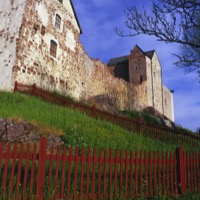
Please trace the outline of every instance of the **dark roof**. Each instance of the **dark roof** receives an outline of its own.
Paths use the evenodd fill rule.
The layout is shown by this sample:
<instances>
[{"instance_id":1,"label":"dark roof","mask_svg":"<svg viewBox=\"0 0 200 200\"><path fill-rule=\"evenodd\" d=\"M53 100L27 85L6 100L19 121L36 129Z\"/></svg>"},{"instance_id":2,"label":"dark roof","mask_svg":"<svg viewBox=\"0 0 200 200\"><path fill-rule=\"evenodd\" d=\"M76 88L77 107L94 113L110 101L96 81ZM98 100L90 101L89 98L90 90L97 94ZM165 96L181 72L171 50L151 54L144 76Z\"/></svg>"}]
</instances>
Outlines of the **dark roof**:
<instances>
[{"instance_id":1,"label":"dark roof","mask_svg":"<svg viewBox=\"0 0 200 200\"><path fill-rule=\"evenodd\" d=\"M129 56L120 56L122 57L113 58L109 60L108 65L109 66L116 66L118 64L122 64L128 62L129 58Z\"/></svg>"},{"instance_id":2,"label":"dark roof","mask_svg":"<svg viewBox=\"0 0 200 200\"><path fill-rule=\"evenodd\" d=\"M151 59L152 59L153 55L155 51L156 50L153 50L145 52L146 55Z\"/></svg>"},{"instance_id":3,"label":"dark roof","mask_svg":"<svg viewBox=\"0 0 200 200\"><path fill-rule=\"evenodd\" d=\"M129 55L125 56L123 56L115 58L110 59L107 65L110 66L116 66L118 64L122 64L126 62L128 62L129 58ZM152 59L153 55L155 51L155 50L144 52L141 50L143 53L151 59Z\"/></svg>"},{"instance_id":4,"label":"dark roof","mask_svg":"<svg viewBox=\"0 0 200 200\"><path fill-rule=\"evenodd\" d=\"M72 0L70 0L71 5L76 19L78 26L80 30L80 34L82 34L82 30L80 24L76 13L74 7Z\"/></svg>"}]
</instances>

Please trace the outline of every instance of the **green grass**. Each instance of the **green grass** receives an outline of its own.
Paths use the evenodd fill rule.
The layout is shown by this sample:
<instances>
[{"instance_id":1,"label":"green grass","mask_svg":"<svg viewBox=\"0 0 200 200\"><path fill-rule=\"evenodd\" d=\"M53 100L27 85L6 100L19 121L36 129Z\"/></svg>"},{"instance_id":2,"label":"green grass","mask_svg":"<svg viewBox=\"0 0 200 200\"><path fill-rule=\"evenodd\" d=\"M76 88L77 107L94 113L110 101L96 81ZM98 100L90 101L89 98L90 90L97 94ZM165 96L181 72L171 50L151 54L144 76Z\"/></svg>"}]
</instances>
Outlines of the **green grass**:
<instances>
[{"instance_id":1,"label":"green grass","mask_svg":"<svg viewBox=\"0 0 200 200\"><path fill-rule=\"evenodd\" d=\"M150 124L158 125L160 124L158 120L153 116L147 112L146 111L140 112L136 111L124 110L125 111L120 112L124 115L133 119L137 121L139 117L139 115L140 113L143 121L144 122Z\"/></svg>"},{"instance_id":2,"label":"green grass","mask_svg":"<svg viewBox=\"0 0 200 200\"><path fill-rule=\"evenodd\" d=\"M107 148L127 150L160 151L173 151L176 146L163 143L146 138L130 132L124 129L107 122L106 121L96 120L87 116L86 115L72 109L68 109L57 106L43 101L39 98L37 98L17 93L0 92L0 118L13 118L26 120L36 125L40 128L40 132L43 134L47 132L50 133L56 133L61 135L67 147L68 146L87 146L99 148Z\"/></svg>"}]
</instances>

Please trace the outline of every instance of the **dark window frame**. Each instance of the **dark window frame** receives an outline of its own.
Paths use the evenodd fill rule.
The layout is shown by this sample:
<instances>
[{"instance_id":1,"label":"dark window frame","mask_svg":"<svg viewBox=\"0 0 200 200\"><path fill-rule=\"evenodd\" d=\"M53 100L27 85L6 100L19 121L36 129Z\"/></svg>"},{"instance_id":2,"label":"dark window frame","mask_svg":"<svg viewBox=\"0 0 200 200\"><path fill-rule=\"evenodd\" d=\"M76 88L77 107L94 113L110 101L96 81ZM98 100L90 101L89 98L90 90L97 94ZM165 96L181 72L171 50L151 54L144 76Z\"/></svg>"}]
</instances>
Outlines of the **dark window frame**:
<instances>
[{"instance_id":1,"label":"dark window frame","mask_svg":"<svg viewBox=\"0 0 200 200\"><path fill-rule=\"evenodd\" d=\"M55 27L59 29L60 31L61 27L61 17L57 14L56 13L55 20Z\"/></svg>"},{"instance_id":2,"label":"dark window frame","mask_svg":"<svg viewBox=\"0 0 200 200\"><path fill-rule=\"evenodd\" d=\"M53 40L51 40L50 43L50 55L56 58L57 50L57 46L58 46L56 42Z\"/></svg>"}]
</instances>

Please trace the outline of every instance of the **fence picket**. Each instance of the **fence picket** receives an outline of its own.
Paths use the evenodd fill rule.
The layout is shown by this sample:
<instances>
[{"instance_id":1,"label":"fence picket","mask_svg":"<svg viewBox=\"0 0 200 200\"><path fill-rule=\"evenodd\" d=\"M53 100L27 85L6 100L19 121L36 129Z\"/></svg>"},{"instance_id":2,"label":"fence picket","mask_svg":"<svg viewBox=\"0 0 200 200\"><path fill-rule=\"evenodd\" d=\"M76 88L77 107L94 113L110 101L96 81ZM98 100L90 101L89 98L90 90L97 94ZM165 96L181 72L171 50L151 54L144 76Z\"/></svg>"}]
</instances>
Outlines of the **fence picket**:
<instances>
[{"instance_id":1,"label":"fence picket","mask_svg":"<svg viewBox=\"0 0 200 200\"><path fill-rule=\"evenodd\" d=\"M102 181L101 177L102 163L102 159L103 161L102 156L102 151L100 148L99 152L98 165L98 199L102 199L101 196L101 179Z\"/></svg>"},{"instance_id":2,"label":"fence picket","mask_svg":"<svg viewBox=\"0 0 200 200\"><path fill-rule=\"evenodd\" d=\"M80 183L80 199L82 199L83 188L83 184L84 172L84 165L85 155L85 151L84 147L82 147L81 154L81 168Z\"/></svg>"},{"instance_id":3,"label":"fence picket","mask_svg":"<svg viewBox=\"0 0 200 200\"><path fill-rule=\"evenodd\" d=\"M120 196L124 195L122 194L123 192L123 153L121 149L120 152Z\"/></svg>"},{"instance_id":4,"label":"fence picket","mask_svg":"<svg viewBox=\"0 0 200 200\"><path fill-rule=\"evenodd\" d=\"M170 196L172 196L174 194L173 181L174 183L173 176L174 178L173 173L173 167L174 167L173 163L172 152L170 152L170 162L169 160L170 164L169 167L170 165L170 178L169 176L170 180Z\"/></svg>"},{"instance_id":5,"label":"fence picket","mask_svg":"<svg viewBox=\"0 0 200 200\"><path fill-rule=\"evenodd\" d=\"M86 199L89 199L89 194L90 180L90 164L91 160L90 153L90 149L88 146L87 157L87 161L86 176Z\"/></svg>"},{"instance_id":6,"label":"fence picket","mask_svg":"<svg viewBox=\"0 0 200 200\"><path fill-rule=\"evenodd\" d=\"M159 171L159 168L159 167L158 168L158 169L156 167L159 166L158 164L158 161L159 163L155 150L153 153L153 175L154 173L153 178L154 176L153 180L153 184L154 182L153 187L153 191L152 196L155 196L156 194L156 187L158 182L158 189L159 187L159 181L157 181L157 172L158 171ZM156 169L158 170L156 172Z\"/></svg>"},{"instance_id":7,"label":"fence picket","mask_svg":"<svg viewBox=\"0 0 200 200\"><path fill-rule=\"evenodd\" d=\"M138 191L138 186L139 188L138 183L138 168L139 162L138 157L138 153L136 150L135 155L135 197L137 198L139 196Z\"/></svg>"},{"instance_id":8,"label":"fence picket","mask_svg":"<svg viewBox=\"0 0 200 200\"><path fill-rule=\"evenodd\" d=\"M72 168L71 170L72 166L72 161L73 157L72 159L73 154L72 156L73 152L72 147L70 147L69 149L69 153L68 168L68 176L67 191L67 198L70 198L71 196L71 174Z\"/></svg>"},{"instance_id":9,"label":"fence picket","mask_svg":"<svg viewBox=\"0 0 200 200\"><path fill-rule=\"evenodd\" d=\"M61 184L61 194L60 198L64 198L65 190L65 176L66 162L66 149L65 145L63 149L62 162L62 170L61 181L62 179Z\"/></svg>"},{"instance_id":10,"label":"fence picket","mask_svg":"<svg viewBox=\"0 0 200 200\"><path fill-rule=\"evenodd\" d=\"M96 158L97 160L96 155L96 150L94 147L93 152L93 159L91 160L93 160L92 175L92 199L95 199L95 187L96 183L95 185L96 181L96 170L95 172L96 168Z\"/></svg>"},{"instance_id":11,"label":"fence picket","mask_svg":"<svg viewBox=\"0 0 200 200\"><path fill-rule=\"evenodd\" d=\"M197 190L196 190L198 186L197 185L197 178L196 180L197 172L197 152L195 152L194 155L194 164L193 162L194 168L194 192L197 192Z\"/></svg>"},{"instance_id":12,"label":"fence picket","mask_svg":"<svg viewBox=\"0 0 200 200\"><path fill-rule=\"evenodd\" d=\"M78 152L78 147L76 147L75 152L75 162L74 177L74 199L76 199L77 193L77 182L78 178L77 180L78 172L78 155L79 157Z\"/></svg>"},{"instance_id":13,"label":"fence picket","mask_svg":"<svg viewBox=\"0 0 200 200\"><path fill-rule=\"evenodd\" d=\"M103 190L104 198L107 198L107 151L105 148L104 153L104 174L103 172L104 176L103 174L104 189Z\"/></svg>"},{"instance_id":14,"label":"fence picket","mask_svg":"<svg viewBox=\"0 0 200 200\"><path fill-rule=\"evenodd\" d=\"M10 177L10 187L9 192L11 196L12 194L13 189L14 179L15 167L17 155L17 145L15 142L14 146L12 160L11 174Z\"/></svg>"},{"instance_id":15,"label":"fence picket","mask_svg":"<svg viewBox=\"0 0 200 200\"><path fill-rule=\"evenodd\" d=\"M18 166L17 180L16 187L17 192L16 197L16 199L19 199L19 195L20 185L21 174L22 162L23 150L24 152L23 148L23 144L21 144L20 147L19 157Z\"/></svg>"},{"instance_id":16,"label":"fence picket","mask_svg":"<svg viewBox=\"0 0 200 200\"><path fill-rule=\"evenodd\" d=\"M115 192L114 198L118 198L118 194L117 196L118 192L118 165L119 161L118 156L118 150L115 150L115 168L114 177L115 175L114 180L114 184L115 182L114 187L114 194Z\"/></svg>"},{"instance_id":17,"label":"fence picket","mask_svg":"<svg viewBox=\"0 0 200 200\"><path fill-rule=\"evenodd\" d=\"M162 161L162 193L164 196L165 192L165 162L164 157L165 159L164 152L162 152L162 159L161 157Z\"/></svg>"},{"instance_id":18,"label":"fence picket","mask_svg":"<svg viewBox=\"0 0 200 200\"><path fill-rule=\"evenodd\" d=\"M57 147L56 151L57 149L56 156L56 166L55 177L54 192L54 196L57 197L57 193L59 185L58 184L58 177L59 163L60 148L60 146L57 146Z\"/></svg>"},{"instance_id":19,"label":"fence picket","mask_svg":"<svg viewBox=\"0 0 200 200\"><path fill-rule=\"evenodd\" d=\"M166 185L167 195L170 196L170 186L169 179L170 181L169 167L169 155L167 151L165 157L166 155Z\"/></svg>"},{"instance_id":20,"label":"fence picket","mask_svg":"<svg viewBox=\"0 0 200 200\"><path fill-rule=\"evenodd\" d=\"M49 195L52 188L52 180L53 166L53 158L54 150L54 146L52 145L50 149L49 162L49 166L48 181L48 191Z\"/></svg>"},{"instance_id":21,"label":"fence picket","mask_svg":"<svg viewBox=\"0 0 200 200\"><path fill-rule=\"evenodd\" d=\"M28 172L29 163L30 157L30 146L31 145L27 144L26 152L25 165L24 173L23 188L23 198L26 199L26 188L27 184Z\"/></svg>"},{"instance_id":22,"label":"fence picket","mask_svg":"<svg viewBox=\"0 0 200 200\"><path fill-rule=\"evenodd\" d=\"M129 162L128 156L128 152L126 149L125 156L125 197L127 200L128 196L128 169L129 164L128 160Z\"/></svg>"},{"instance_id":23,"label":"fence picket","mask_svg":"<svg viewBox=\"0 0 200 200\"><path fill-rule=\"evenodd\" d=\"M139 162L140 168L140 172L139 170L140 178L140 195L144 194L143 193L142 186L143 176L142 178L143 173L143 169L142 160L143 154L142 156L142 151L140 151L140 159L139 160L140 164Z\"/></svg>"},{"instance_id":24,"label":"fence picket","mask_svg":"<svg viewBox=\"0 0 200 200\"><path fill-rule=\"evenodd\" d=\"M111 200L112 198L112 174L113 160L112 153L112 149L110 149L109 156L109 194Z\"/></svg>"},{"instance_id":25,"label":"fence picket","mask_svg":"<svg viewBox=\"0 0 200 200\"><path fill-rule=\"evenodd\" d=\"M134 162L133 155L133 151L130 151L130 195L129 196L132 200L134 198L133 183L133 170Z\"/></svg>"},{"instance_id":26,"label":"fence picket","mask_svg":"<svg viewBox=\"0 0 200 200\"><path fill-rule=\"evenodd\" d=\"M3 175L2 188L5 196L6 192L7 178L8 171L9 157L11 146L10 142L9 144L8 142L6 156L5 160L4 169Z\"/></svg>"},{"instance_id":27,"label":"fence picket","mask_svg":"<svg viewBox=\"0 0 200 200\"><path fill-rule=\"evenodd\" d=\"M162 191L161 182L161 162L160 157L160 153L159 151L157 155L158 169L158 195L159 197ZM155 193L156 195L156 192Z\"/></svg>"},{"instance_id":28,"label":"fence picket","mask_svg":"<svg viewBox=\"0 0 200 200\"><path fill-rule=\"evenodd\" d=\"M178 166L177 161L176 153L174 153L174 176L175 184L174 182L175 186L175 194L178 195L178 184L177 171L177 164Z\"/></svg>"},{"instance_id":29,"label":"fence picket","mask_svg":"<svg viewBox=\"0 0 200 200\"><path fill-rule=\"evenodd\" d=\"M144 155L144 163L145 177L143 184L144 184L145 190L144 188L145 197L148 197L148 187L147 189L148 181L148 162L147 157L147 153L145 150Z\"/></svg>"},{"instance_id":30,"label":"fence picket","mask_svg":"<svg viewBox=\"0 0 200 200\"><path fill-rule=\"evenodd\" d=\"M153 195L152 184L153 186L152 177L152 162L153 164L152 156L152 152L149 152L149 186L148 190L149 192L149 196L152 197Z\"/></svg>"},{"instance_id":31,"label":"fence picket","mask_svg":"<svg viewBox=\"0 0 200 200\"><path fill-rule=\"evenodd\" d=\"M32 163L31 168L30 184L30 199L32 199L33 189L34 185L34 181L35 169L35 163L37 155L36 154L36 144L34 144L33 151Z\"/></svg>"}]
</instances>

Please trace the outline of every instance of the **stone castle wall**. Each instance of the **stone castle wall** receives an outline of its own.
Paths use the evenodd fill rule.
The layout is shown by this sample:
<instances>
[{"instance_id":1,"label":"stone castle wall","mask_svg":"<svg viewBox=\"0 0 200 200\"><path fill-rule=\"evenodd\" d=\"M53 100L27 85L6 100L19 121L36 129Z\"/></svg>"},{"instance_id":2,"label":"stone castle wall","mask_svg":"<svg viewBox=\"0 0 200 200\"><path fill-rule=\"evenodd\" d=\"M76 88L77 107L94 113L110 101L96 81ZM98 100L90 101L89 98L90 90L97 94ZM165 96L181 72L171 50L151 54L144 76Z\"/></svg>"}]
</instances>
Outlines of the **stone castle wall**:
<instances>
[{"instance_id":1,"label":"stone castle wall","mask_svg":"<svg viewBox=\"0 0 200 200\"><path fill-rule=\"evenodd\" d=\"M140 110L150 105L149 104L147 89L148 83L145 78L142 84L135 85L133 82L127 82L121 79L114 77L105 64L98 60L91 59L87 54L79 40L80 32L78 24L76 23L75 16L68 0L63 0L64 7L58 0L26 0L26 5L23 0L18 0L16 4L19 9L11 11L11 18L17 15L21 15L21 20L16 28L19 34L14 39L16 46L12 46L12 48L16 49L16 57L13 52L12 61L10 68L9 89L11 89L11 82L13 86L15 81L26 84L31 84L35 83L37 86L48 90L60 92L65 95L69 95L79 100L86 100L95 97L106 97L114 107L121 110L128 109L135 109ZM56 58L50 55L50 44L51 40L55 41L58 45ZM57 13L61 18L61 27L59 30L55 25L55 19ZM4 76L0 76L0 81L2 80ZM9 1L10 5L14 1ZM171 119L171 115L166 117ZM4 68L0 68L0 70L4 70Z\"/></svg>"}]
</instances>

